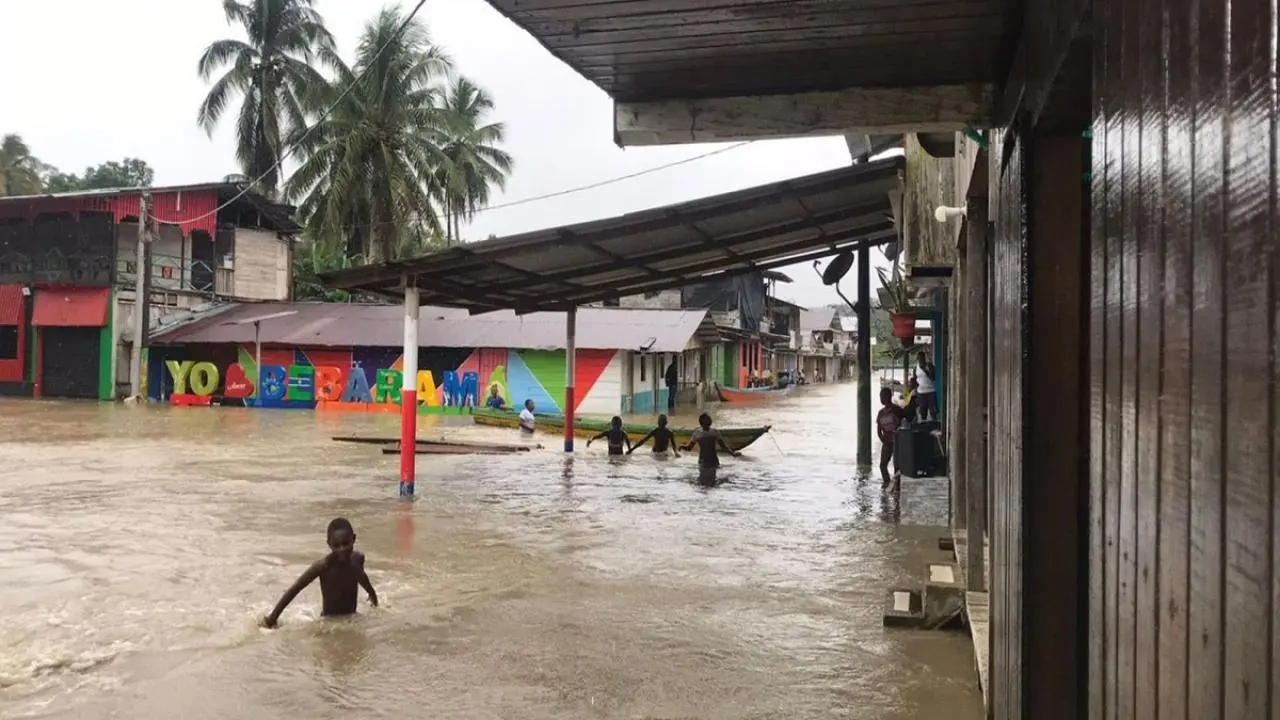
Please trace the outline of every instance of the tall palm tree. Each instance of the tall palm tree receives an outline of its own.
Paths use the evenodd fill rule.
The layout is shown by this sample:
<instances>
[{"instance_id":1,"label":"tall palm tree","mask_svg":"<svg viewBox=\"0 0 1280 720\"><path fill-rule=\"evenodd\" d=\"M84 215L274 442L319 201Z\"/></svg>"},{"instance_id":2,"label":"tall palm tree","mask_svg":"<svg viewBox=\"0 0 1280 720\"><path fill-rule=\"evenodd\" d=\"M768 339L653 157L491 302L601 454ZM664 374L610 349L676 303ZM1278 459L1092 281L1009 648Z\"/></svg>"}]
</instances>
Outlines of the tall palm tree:
<instances>
[{"instance_id":1,"label":"tall palm tree","mask_svg":"<svg viewBox=\"0 0 1280 720\"><path fill-rule=\"evenodd\" d=\"M206 82L222 67L228 68L212 85L198 110L197 123L210 135L235 95L243 97L236 128L237 160L243 172L253 179L262 178L260 190L273 195L281 179L277 164L285 151L282 139L306 124L303 99L312 88L325 82L312 63L333 64L337 58L333 40L318 12L313 9L314 0L223 0L223 10L229 24L239 24L245 31L247 41L227 39L215 41L205 50L198 63L198 73Z\"/></svg>"},{"instance_id":2,"label":"tall palm tree","mask_svg":"<svg viewBox=\"0 0 1280 720\"><path fill-rule=\"evenodd\" d=\"M441 196L436 170L447 161L441 150L448 135L448 124L439 102L441 84L451 70L451 60L432 43L424 26L415 21L399 31L404 19L398 8L385 8L364 28L353 67L335 66L335 79L325 92L316 93L313 100L334 110L318 120L311 130L295 137L303 160L284 188L286 198L299 201L299 210L313 236L326 242L340 242L370 262L395 258L440 231L440 220L431 198Z\"/></svg>"},{"instance_id":3,"label":"tall palm tree","mask_svg":"<svg viewBox=\"0 0 1280 720\"><path fill-rule=\"evenodd\" d=\"M0 196L11 196L35 194L42 191L43 185L41 174L45 167L31 152L29 148L18 134L5 134L0 142Z\"/></svg>"},{"instance_id":4,"label":"tall palm tree","mask_svg":"<svg viewBox=\"0 0 1280 720\"><path fill-rule=\"evenodd\" d=\"M491 188L503 188L513 166L513 160L509 154L496 146L504 140L504 126L501 122L486 123L486 117L494 108L494 103L486 92L464 77L456 77L443 96L442 105L448 125L448 139L442 150L448 162L438 170L437 182L442 190L441 202L446 219L445 234L451 244L459 241L461 220L470 221L480 209L489 203Z\"/></svg>"}]
</instances>

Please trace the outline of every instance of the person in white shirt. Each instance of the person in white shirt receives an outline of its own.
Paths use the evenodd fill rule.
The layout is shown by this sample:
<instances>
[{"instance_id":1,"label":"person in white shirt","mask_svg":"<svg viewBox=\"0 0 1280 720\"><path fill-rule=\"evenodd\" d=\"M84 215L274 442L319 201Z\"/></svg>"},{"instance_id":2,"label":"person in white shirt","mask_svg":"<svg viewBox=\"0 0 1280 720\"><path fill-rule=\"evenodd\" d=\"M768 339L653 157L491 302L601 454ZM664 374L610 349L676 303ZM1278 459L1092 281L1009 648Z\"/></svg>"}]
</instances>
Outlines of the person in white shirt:
<instances>
[{"instance_id":1,"label":"person in white shirt","mask_svg":"<svg viewBox=\"0 0 1280 720\"><path fill-rule=\"evenodd\" d=\"M916 400L920 421L926 421L937 416L935 384L935 377L936 369L933 363L928 360L925 352L921 351L917 353L918 369L916 376L918 387L913 396Z\"/></svg>"},{"instance_id":2,"label":"person in white shirt","mask_svg":"<svg viewBox=\"0 0 1280 720\"><path fill-rule=\"evenodd\" d=\"M534 403L531 399L527 399L524 404L524 408L519 415L519 423L521 432L532 434L535 429L535 417L533 412L535 407Z\"/></svg>"}]
</instances>

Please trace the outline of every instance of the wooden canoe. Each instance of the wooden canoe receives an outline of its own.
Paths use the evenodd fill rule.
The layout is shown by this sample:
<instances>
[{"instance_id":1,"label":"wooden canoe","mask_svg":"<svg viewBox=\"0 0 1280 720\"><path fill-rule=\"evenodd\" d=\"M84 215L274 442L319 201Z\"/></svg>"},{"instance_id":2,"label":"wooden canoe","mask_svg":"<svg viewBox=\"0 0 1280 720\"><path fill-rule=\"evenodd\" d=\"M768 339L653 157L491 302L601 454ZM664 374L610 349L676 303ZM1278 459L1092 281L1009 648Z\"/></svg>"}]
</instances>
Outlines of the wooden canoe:
<instances>
[{"instance_id":1,"label":"wooden canoe","mask_svg":"<svg viewBox=\"0 0 1280 720\"><path fill-rule=\"evenodd\" d=\"M738 404L754 404L773 400L787 395L792 390L790 386L782 388L771 387L765 388L751 388L743 389L729 388L722 386L717 383L715 387L720 400L724 402Z\"/></svg>"},{"instance_id":2,"label":"wooden canoe","mask_svg":"<svg viewBox=\"0 0 1280 720\"><path fill-rule=\"evenodd\" d=\"M730 448L738 452L747 447L770 430L770 425L760 427L740 428L717 428ZM519 428L519 420L517 414L478 408L472 418L478 424L501 427ZM579 418L575 421L574 432L576 436L589 438L608 428L608 421L594 418ZM564 416L538 415L535 426L538 431L564 433ZM641 439L657 425L629 423L622 426L633 443ZM682 445L688 442L695 429L673 426L668 427L676 436L677 442Z\"/></svg>"}]
</instances>

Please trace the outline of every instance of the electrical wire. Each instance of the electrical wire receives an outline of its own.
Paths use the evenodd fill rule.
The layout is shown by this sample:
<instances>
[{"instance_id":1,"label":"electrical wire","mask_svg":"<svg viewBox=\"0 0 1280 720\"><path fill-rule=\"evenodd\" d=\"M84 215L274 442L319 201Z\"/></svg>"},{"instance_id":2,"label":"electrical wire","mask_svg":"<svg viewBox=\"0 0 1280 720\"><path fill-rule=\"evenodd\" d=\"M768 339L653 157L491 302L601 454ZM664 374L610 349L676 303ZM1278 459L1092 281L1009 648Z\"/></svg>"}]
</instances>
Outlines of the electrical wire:
<instances>
[{"instance_id":1,"label":"electrical wire","mask_svg":"<svg viewBox=\"0 0 1280 720\"><path fill-rule=\"evenodd\" d=\"M325 119L330 115L363 78L364 72L354 79L322 113L316 123L305 129L293 146L286 149L271 167L256 179L249 183L236 195L226 202L212 210L198 216L178 221L171 221L152 216L151 220L157 224L170 225L177 225L193 223L213 216L230 206L250 192L251 188L279 169L284 161L301 142ZM416 15L425 5L427 0L420 0L414 7L392 35L374 53L372 60L376 61L388 47L404 33ZM375 63L371 62L365 67L366 71Z\"/></svg>"}]
</instances>

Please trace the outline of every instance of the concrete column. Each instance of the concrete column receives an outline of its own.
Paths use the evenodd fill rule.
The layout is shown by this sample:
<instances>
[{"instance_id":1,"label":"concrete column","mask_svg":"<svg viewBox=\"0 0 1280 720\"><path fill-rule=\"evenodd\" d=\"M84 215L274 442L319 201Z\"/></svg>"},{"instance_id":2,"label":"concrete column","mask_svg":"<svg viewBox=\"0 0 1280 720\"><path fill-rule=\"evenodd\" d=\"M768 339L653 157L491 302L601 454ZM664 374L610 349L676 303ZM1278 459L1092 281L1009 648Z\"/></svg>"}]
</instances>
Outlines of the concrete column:
<instances>
[{"instance_id":1,"label":"concrete column","mask_svg":"<svg viewBox=\"0 0 1280 720\"><path fill-rule=\"evenodd\" d=\"M871 317L870 278L871 270L869 246L864 243L858 249L857 262L858 274L857 323L859 332L857 348L858 376L857 401L857 445L856 460L859 467L871 468L872 464L871 436L872 432L871 415L871 353L870 349Z\"/></svg>"},{"instance_id":2,"label":"concrete column","mask_svg":"<svg viewBox=\"0 0 1280 720\"><path fill-rule=\"evenodd\" d=\"M399 494L401 498L411 498L415 495L416 475L416 452L417 388L418 346L419 295L415 278L408 278L405 283L404 296L403 371L401 405L400 478Z\"/></svg>"},{"instance_id":3,"label":"concrete column","mask_svg":"<svg viewBox=\"0 0 1280 720\"><path fill-rule=\"evenodd\" d=\"M574 447L575 401L576 345L576 308L571 308L567 311L566 326L566 350L565 369L566 375L564 417L564 452L573 452Z\"/></svg>"}]
</instances>

